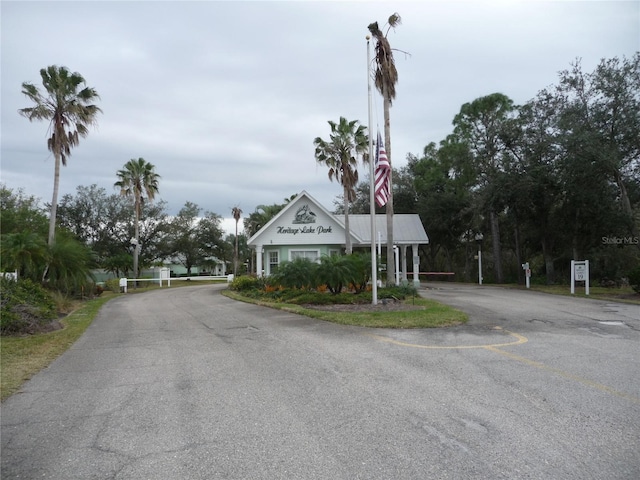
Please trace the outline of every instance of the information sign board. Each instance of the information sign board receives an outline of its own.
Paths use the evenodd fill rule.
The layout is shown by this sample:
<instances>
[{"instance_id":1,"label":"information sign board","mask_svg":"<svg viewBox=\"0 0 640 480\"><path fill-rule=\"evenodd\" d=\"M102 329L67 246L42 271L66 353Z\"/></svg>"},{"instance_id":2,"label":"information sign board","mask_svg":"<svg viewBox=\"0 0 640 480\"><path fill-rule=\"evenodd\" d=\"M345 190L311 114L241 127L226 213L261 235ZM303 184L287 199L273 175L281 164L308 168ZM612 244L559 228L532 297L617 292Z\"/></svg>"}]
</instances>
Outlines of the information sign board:
<instances>
[{"instance_id":1,"label":"information sign board","mask_svg":"<svg viewBox=\"0 0 640 480\"><path fill-rule=\"evenodd\" d=\"M582 264L575 264L575 281L585 281L586 279L586 265Z\"/></svg>"},{"instance_id":2,"label":"information sign board","mask_svg":"<svg viewBox=\"0 0 640 480\"><path fill-rule=\"evenodd\" d=\"M585 282L585 294L589 295L589 260L581 261L577 261L571 260L571 294L575 294L575 282Z\"/></svg>"}]
</instances>

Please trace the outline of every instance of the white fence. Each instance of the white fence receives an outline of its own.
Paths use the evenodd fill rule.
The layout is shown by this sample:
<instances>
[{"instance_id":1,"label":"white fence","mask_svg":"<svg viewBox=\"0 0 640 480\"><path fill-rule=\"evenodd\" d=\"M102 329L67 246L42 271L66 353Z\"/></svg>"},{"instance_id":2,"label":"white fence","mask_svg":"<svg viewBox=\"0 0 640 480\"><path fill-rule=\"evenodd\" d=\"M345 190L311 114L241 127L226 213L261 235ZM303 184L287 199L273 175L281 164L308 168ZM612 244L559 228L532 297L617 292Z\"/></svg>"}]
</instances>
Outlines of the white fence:
<instances>
[{"instance_id":1,"label":"white fence","mask_svg":"<svg viewBox=\"0 0 640 480\"><path fill-rule=\"evenodd\" d=\"M129 282L147 282L158 283L161 288L166 280L167 287L171 287L171 280L186 281L186 280L193 281L225 280L229 283L233 281L233 274L228 275L214 276L201 276L179 277L168 277L132 279L126 278L120 278L119 285L121 289L126 294Z\"/></svg>"}]
</instances>

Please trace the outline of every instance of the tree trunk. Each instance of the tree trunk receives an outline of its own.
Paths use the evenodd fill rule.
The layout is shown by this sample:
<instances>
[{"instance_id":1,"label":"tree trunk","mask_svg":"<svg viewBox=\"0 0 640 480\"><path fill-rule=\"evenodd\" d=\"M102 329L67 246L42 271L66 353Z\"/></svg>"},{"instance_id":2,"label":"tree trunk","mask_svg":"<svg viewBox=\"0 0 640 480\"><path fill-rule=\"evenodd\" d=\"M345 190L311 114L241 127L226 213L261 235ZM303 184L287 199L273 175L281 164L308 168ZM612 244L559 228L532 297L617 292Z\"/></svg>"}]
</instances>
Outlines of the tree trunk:
<instances>
[{"instance_id":1,"label":"tree trunk","mask_svg":"<svg viewBox=\"0 0 640 480\"><path fill-rule=\"evenodd\" d=\"M136 192L136 198L134 203L135 213L135 231L134 235L135 239L134 251L133 260L133 271L134 279L138 279L138 266L139 244L139 230L140 208L140 195ZM134 288L137 288L137 281L134 281Z\"/></svg>"},{"instance_id":2,"label":"tree trunk","mask_svg":"<svg viewBox=\"0 0 640 480\"><path fill-rule=\"evenodd\" d=\"M57 201L59 189L60 166L61 160L60 154L58 152L54 152L54 185L50 210L48 238L48 246L50 247L54 245L55 241L55 232L57 209ZM42 276L42 282L48 281L47 279L49 268L49 262L46 263Z\"/></svg>"},{"instance_id":3,"label":"tree trunk","mask_svg":"<svg viewBox=\"0 0 640 480\"><path fill-rule=\"evenodd\" d=\"M549 240L544 236L541 243L546 273L546 282L549 286L555 282L555 277L554 264L552 254L552 249Z\"/></svg>"},{"instance_id":4,"label":"tree trunk","mask_svg":"<svg viewBox=\"0 0 640 480\"><path fill-rule=\"evenodd\" d=\"M490 219L492 235L493 256L495 273L495 277L496 283L503 283L503 276L502 265L500 237L499 224L499 220L497 215L493 209L490 209Z\"/></svg>"},{"instance_id":5,"label":"tree trunk","mask_svg":"<svg viewBox=\"0 0 640 480\"><path fill-rule=\"evenodd\" d=\"M390 133L390 118L389 114L390 106L390 102L387 95L383 94L384 102L383 101L384 117L385 145L385 150L389 164L389 197L386 206L387 234L387 285L392 285L395 283L394 276L395 271L394 253L393 216L394 212L393 210L392 165Z\"/></svg>"},{"instance_id":6,"label":"tree trunk","mask_svg":"<svg viewBox=\"0 0 640 480\"><path fill-rule=\"evenodd\" d=\"M434 271L438 269L436 269L437 259L437 255L439 251L439 247L432 243L430 243L428 248L429 248L430 265L426 269Z\"/></svg>"},{"instance_id":7,"label":"tree trunk","mask_svg":"<svg viewBox=\"0 0 640 480\"><path fill-rule=\"evenodd\" d=\"M345 251L347 255L352 254L352 244L350 235L349 216L349 209L348 192L346 184L343 191L345 219L344 221L345 227Z\"/></svg>"},{"instance_id":8,"label":"tree trunk","mask_svg":"<svg viewBox=\"0 0 640 480\"><path fill-rule=\"evenodd\" d=\"M572 237L572 259L577 261L581 259L579 258L578 243L578 229L580 214L580 210L579 207L576 211L574 221L574 225Z\"/></svg>"},{"instance_id":9,"label":"tree trunk","mask_svg":"<svg viewBox=\"0 0 640 480\"><path fill-rule=\"evenodd\" d=\"M517 279L519 284L523 283L523 275L525 273L521 266L524 262L522 262L520 243L520 238L518 221L517 214L515 220L516 224L514 229L515 245L515 249L516 259L518 267L517 270L518 274L517 275Z\"/></svg>"},{"instance_id":10,"label":"tree trunk","mask_svg":"<svg viewBox=\"0 0 640 480\"><path fill-rule=\"evenodd\" d=\"M472 253L471 254L470 247L470 242L466 241L468 242L465 242L465 260L464 273L463 278L464 276L464 281L468 283L471 282L471 266L470 261Z\"/></svg>"},{"instance_id":11,"label":"tree trunk","mask_svg":"<svg viewBox=\"0 0 640 480\"><path fill-rule=\"evenodd\" d=\"M234 269L233 274L234 272L234 279L237 275L238 259L238 219L236 219L235 236L234 260Z\"/></svg>"},{"instance_id":12,"label":"tree trunk","mask_svg":"<svg viewBox=\"0 0 640 480\"><path fill-rule=\"evenodd\" d=\"M61 159L59 153L55 152L54 155L54 185L51 205L50 210L49 228L48 237L48 245L51 246L55 243L55 232L57 209L57 203L59 188L60 167Z\"/></svg>"},{"instance_id":13,"label":"tree trunk","mask_svg":"<svg viewBox=\"0 0 640 480\"><path fill-rule=\"evenodd\" d=\"M452 264L451 253L449 248L445 248L444 250L445 254L446 268L447 271L452 271Z\"/></svg>"}]
</instances>

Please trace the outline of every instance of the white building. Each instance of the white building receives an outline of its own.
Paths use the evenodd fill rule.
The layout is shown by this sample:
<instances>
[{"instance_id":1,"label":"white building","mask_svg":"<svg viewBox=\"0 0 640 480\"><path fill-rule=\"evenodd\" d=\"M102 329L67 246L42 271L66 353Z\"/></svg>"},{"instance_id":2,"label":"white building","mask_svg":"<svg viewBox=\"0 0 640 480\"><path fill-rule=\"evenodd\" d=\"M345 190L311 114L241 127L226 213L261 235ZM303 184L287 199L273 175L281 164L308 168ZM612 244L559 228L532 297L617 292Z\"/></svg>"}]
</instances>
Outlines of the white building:
<instances>
[{"instance_id":1,"label":"white building","mask_svg":"<svg viewBox=\"0 0 640 480\"><path fill-rule=\"evenodd\" d=\"M345 248L345 236L344 215L335 215L329 212L306 192L302 191L290 202L270 221L248 240L248 246L256 251L256 264L258 275L270 275L280 263L302 257L318 262L322 255L342 254ZM394 214L394 225L393 229L394 245L397 249L398 261L398 280L408 281L411 271L413 283L419 283L419 245L429 244L429 239L417 214ZM371 230L370 215L359 215L349 214L349 223L352 246L354 250L362 249L371 250ZM375 216L376 243L380 244L382 252L386 252L387 231L385 213ZM408 271L407 262L407 252L411 248L412 269Z\"/></svg>"}]
</instances>

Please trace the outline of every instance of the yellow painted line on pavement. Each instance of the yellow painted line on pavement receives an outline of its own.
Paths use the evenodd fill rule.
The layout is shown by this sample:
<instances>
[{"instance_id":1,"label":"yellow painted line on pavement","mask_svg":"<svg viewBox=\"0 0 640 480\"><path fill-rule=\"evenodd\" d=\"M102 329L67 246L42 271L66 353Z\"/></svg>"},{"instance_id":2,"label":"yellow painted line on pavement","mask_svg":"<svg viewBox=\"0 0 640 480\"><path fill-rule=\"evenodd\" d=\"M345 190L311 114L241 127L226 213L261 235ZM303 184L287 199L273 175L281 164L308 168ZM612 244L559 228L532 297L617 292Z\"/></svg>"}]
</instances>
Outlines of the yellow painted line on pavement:
<instances>
[{"instance_id":1,"label":"yellow painted line on pavement","mask_svg":"<svg viewBox=\"0 0 640 480\"><path fill-rule=\"evenodd\" d=\"M587 379L570 373L560 369L548 366L542 363L505 351L498 349L497 346L486 346L485 349L500 354L509 358L533 367L556 374L563 377L577 382L589 387L630 401L637 404L640 404L640 398L617 390L607 386Z\"/></svg>"},{"instance_id":2,"label":"yellow painted line on pavement","mask_svg":"<svg viewBox=\"0 0 640 480\"><path fill-rule=\"evenodd\" d=\"M607 386L550 366L544 364L500 349L502 347L520 345L528 342L528 339L522 335L507 330L503 330L508 335L517 340L510 342L482 345L463 345L441 346L416 344L404 342L380 335L372 334L365 334L380 341L400 346L414 348L436 350L475 349L484 349L501 355L524 364L552 373L579 383L586 386L630 401L640 405L640 398L617 390ZM501 330L498 326L495 330Z\"/></svg>"},{"instance_id":3,"label":"yellow painted line on pavement","mask_svg":"<svg viewBox=\"0 0 640 480\"><path fill-rule=\"evenodd\" d=\"M400 346L415 348L440 350L451 349L477 349L491 347L501 347L518 345L528 342L527 338L519 334L505 330L502 330L508 335L515 338L516 340L511 342L485 345L465 345L443 346L423 345L404 342L380 335L372 334L366 334L378 340ZM497 328L496 330L501 330L503 329Z\"/></svg>"}]
</instances>

